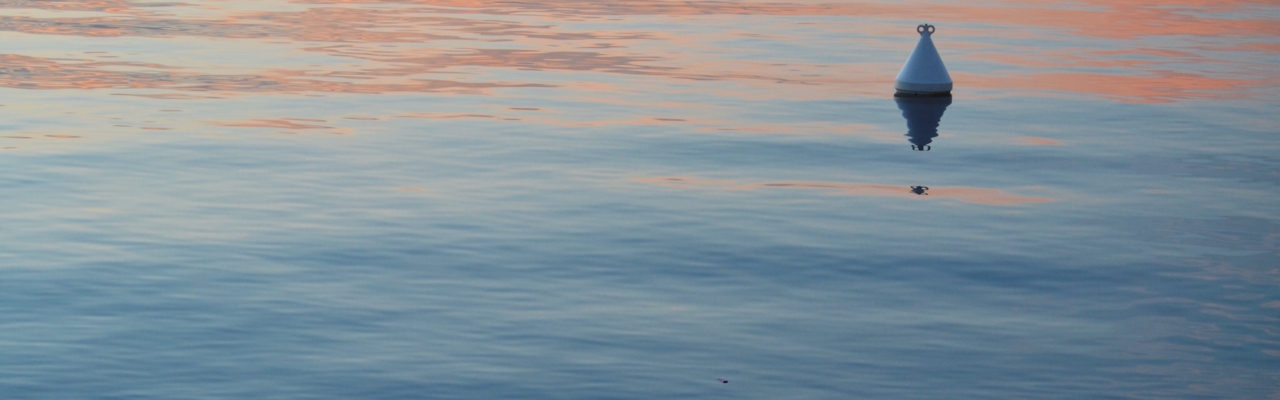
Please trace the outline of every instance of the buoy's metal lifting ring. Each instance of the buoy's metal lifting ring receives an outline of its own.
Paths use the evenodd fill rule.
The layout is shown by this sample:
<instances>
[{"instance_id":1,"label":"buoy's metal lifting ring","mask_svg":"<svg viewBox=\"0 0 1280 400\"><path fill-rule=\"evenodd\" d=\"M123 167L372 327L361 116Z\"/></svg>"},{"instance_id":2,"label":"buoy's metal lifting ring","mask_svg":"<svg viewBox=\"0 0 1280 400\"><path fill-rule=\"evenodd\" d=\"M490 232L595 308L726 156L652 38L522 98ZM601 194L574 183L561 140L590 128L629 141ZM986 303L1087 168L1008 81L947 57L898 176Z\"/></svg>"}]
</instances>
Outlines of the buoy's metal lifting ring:
<instances>
[{"instance_id":1,"label":"buoy's metal lifting ring","mask_svg":"<svg viewBox=\"0 0 1280 400\"><path fill-rule=\"evenodd\" d=\"M922 24L917 26L917 32L923 35L927 32L930 35L936 31L935 26L928 24Z\"/></svg>"}]
</instances>

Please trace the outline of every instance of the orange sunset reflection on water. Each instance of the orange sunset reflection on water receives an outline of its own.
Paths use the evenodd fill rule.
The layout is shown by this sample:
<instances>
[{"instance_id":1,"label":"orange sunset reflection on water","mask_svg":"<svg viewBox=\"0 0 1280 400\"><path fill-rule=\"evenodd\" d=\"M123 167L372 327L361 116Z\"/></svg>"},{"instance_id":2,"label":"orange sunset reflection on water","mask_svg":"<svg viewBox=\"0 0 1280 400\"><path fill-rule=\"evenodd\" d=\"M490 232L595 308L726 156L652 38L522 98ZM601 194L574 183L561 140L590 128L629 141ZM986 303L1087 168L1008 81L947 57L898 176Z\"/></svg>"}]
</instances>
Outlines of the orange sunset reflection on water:
<instances>
[{"instance_id":1,"label":"orange sunset reflection on water","mask_svg":"<svg viewBox=\"0 0 1280 400\"><path fill-rule=\"evenodd\" d=\"M77 45L87 50L97 39L162 38L204 41L205 53L243 41L271 43L267 48L320 55L335 61L318 68L310 64L273 65L251 57L219 60L220 65L170 58L163 63L147 61L146 55L111 52L86 59L6 52L0 87L31 89L155 89L180 92L195 91L296 94L307 92L373 93L394 92L425 93L444 91L485 94L498 87L540 87L564 97L575 97L572 81L611 81L613 76L640 78L633 85L682 85L691 82L728 82L711 90L730 96L793 98L837 98L850 95L883 96L912 40L909 29L882 22L887 17L901 20L905 26L925 19L945 27L936 40L951 63L959 90L1002 91L1022 95L1073 93L1131 102L1166 102L1180 99L1250 96L1255 88L1280 83L1277 73L1252 60L1280 54L1274 43L1203 44L1194 38L1275 37L1280 31L1272 18L1250 16L1249 11L1270 6L1264 2L1086 2L1071 8L1038 1L893 3L809 2L548 1L544 2L365 0L312 0L248 9L229 3L33 2L3 4L1 10L40 9L40 15L0 16L0 30L44 37L78 36ZM752 56L738 41L771 42L801 40L815 28L848 37L831 50L857 61L825 62ZM756 36L740 29L706 29L677 34L645 27L662 19L721 27L775 20ZM1043 47L1022 45L1003 49L985 39L993 35L1038 37ZM1087 37L1106 45L1106 49L1057 48L1056 42ZM970 61L986 63L996 68L963 69ZM102 16L57 16L70 11L98 13ZM207 73L222 67L235 67L239 74ZM984 24L1012 27L1001 32L983 28ZM1221 17L1194 15L1185 10L1219 13ZM894 40L859 40L859 36L890 37ZM639 89L624 86L612 88L616 93ZM886 55L879 59L866 59L859 54Z\"/></svg>"},{"instance_id":2,"label":"orange sunset reflection on water","mask_svg":"<svg viewBox=\"0 0 1280 400\"><path fill-rule=\"evenodd\" d=\"M83 118L79 129L15 132L13 138L96 137L106 133L84 132L99 123L102 132L125 129L159 134L203 127L238 132L301 134L349 134L373 131L397 121L427 120L584 130L630 127L713 135L846 135L886 143L902 141L900 129L857 121L754 118L739 102L853 101L887 99L897 70L916 39L909 27L922 20L942 26L936 40L955 78L958 98L1079 96L1109 102L1170 103L1184 100L1255 97L1280 83L1280 74L1266 62L1280 55L1280 46L1258 38L1277 37L1276 23L1257 11L1276 12L1266 2L1083 2L1071 7L1040 1L894 3L802 1L627 1L301 0L272 2L140 3L119 0L82 2L0 2L0 28L13 44L0 53L0 89L66 91L109 98L101 103L120 107L158 101L229 104L260 98L409 96L444 104L426 109L320 113L260 111L216 116L201 112L122 115L103 110L96 119ZM801 182L740 184L736 188L824 188L848 195L917 196L897 186L854 183ZM997 189L936 187L928 196L989 205L1040 203L1050 199L1010 195ZM1062 146L1069 141L1031 135L1014 138L1011 145ZM457 96L484 100L452 101Z\"/></svg>"},{"instance_id":3,"label":"orange sunset reflection on water","mask_svg":"<svg viewBox=\"0 0 1280 400\"><path fill-rule=\"evenodd\" d=\"M1053 202L1054 198L1042 197L1031 197L1014 195L998 189L970 187L939 187L907 186L867 183L794 181L755 183L743 183L731 180L714 180L691 177L654 177L634 179L636 182L661 185L673 188L689 188L731 190L792 189L826 190L840 195L857 196L952 199L960 202L994 206L1015 206L1025 204L1044 203Z\"/></svg>"}]
</instances>

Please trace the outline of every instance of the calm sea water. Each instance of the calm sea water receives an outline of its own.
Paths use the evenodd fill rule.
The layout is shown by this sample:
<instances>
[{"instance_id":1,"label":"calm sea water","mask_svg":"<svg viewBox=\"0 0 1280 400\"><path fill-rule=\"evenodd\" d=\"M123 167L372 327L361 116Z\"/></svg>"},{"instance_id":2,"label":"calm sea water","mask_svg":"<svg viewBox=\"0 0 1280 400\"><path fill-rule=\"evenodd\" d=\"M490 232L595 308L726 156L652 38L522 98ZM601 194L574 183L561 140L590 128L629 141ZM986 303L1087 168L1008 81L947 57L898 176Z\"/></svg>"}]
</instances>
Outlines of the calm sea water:
<instances>
[{"instance_id":1,"label":"calm sea water","mask_svg":"<svg viewBox=\"0 0 1280 400\"><path fill-rule=\"evenodd\" d=\"M1280 5L1262 0L829 2L801 0L731 1L214 0L177 2L96 1L0 1L0 395L8 399L1273 399L1280 398L1280 44ZM894 101L892 83L925 21L937 25L936 43L957 85L950 104Z\"/></svg>"}]
</instances>

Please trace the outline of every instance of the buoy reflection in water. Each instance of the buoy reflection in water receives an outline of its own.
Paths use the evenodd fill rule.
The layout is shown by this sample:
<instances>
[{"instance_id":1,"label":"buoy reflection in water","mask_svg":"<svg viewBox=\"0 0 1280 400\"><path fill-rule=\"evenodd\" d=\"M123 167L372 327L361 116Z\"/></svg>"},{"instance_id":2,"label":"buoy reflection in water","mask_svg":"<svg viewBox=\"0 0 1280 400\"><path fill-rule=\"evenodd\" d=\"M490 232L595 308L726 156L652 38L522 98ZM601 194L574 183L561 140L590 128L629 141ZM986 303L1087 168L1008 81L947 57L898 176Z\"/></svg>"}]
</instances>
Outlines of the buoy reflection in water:
<instances>
[{"instance_id":1,"label":"buoy reflection in water","mask_svg":"<svg viewBox=\"0 0 1280 400\"><path fill-rule=\"evenodd\" d=\"M949 95L942 97L895 97L895 101L902 112L903 117L907 120L908 136L913 150L922 151L930 151L932 139L938 136L938 128L942 117L947 107L951 104L952 99Z\"/></svg>"}]
</instances>

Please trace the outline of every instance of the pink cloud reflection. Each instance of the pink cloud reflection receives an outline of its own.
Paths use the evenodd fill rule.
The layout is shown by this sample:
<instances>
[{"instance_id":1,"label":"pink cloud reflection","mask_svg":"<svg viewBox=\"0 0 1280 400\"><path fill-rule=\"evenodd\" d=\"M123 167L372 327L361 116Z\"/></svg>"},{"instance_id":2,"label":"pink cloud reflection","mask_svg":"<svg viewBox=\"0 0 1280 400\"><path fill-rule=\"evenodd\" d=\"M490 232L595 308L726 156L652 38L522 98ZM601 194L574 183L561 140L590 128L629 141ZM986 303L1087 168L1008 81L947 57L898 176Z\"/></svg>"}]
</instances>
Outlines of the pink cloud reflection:
<instances>
[{"instance_id":1,"label":"pink cloud reflection","mask_svg":"<svg viewBox=\"0 0 1280 400\"><path fill-rule=\"evenodd\" d=\"M1015 206L1025 204L1052 202L1056 199L1045 197L1029 197L1010 194L998 189L956 186L927 188L921 191L924 195L913 192L912 186L863 183L796 181L745 183L729 180L711 180L692 177L652 177L633 179L637 182L676 188L733 190L764 190L793 189L826 190L840 195L859 196L896 197L918 199L940 198L951 199L966 203L996 206Z\"/></svg>"}]
</instances>

